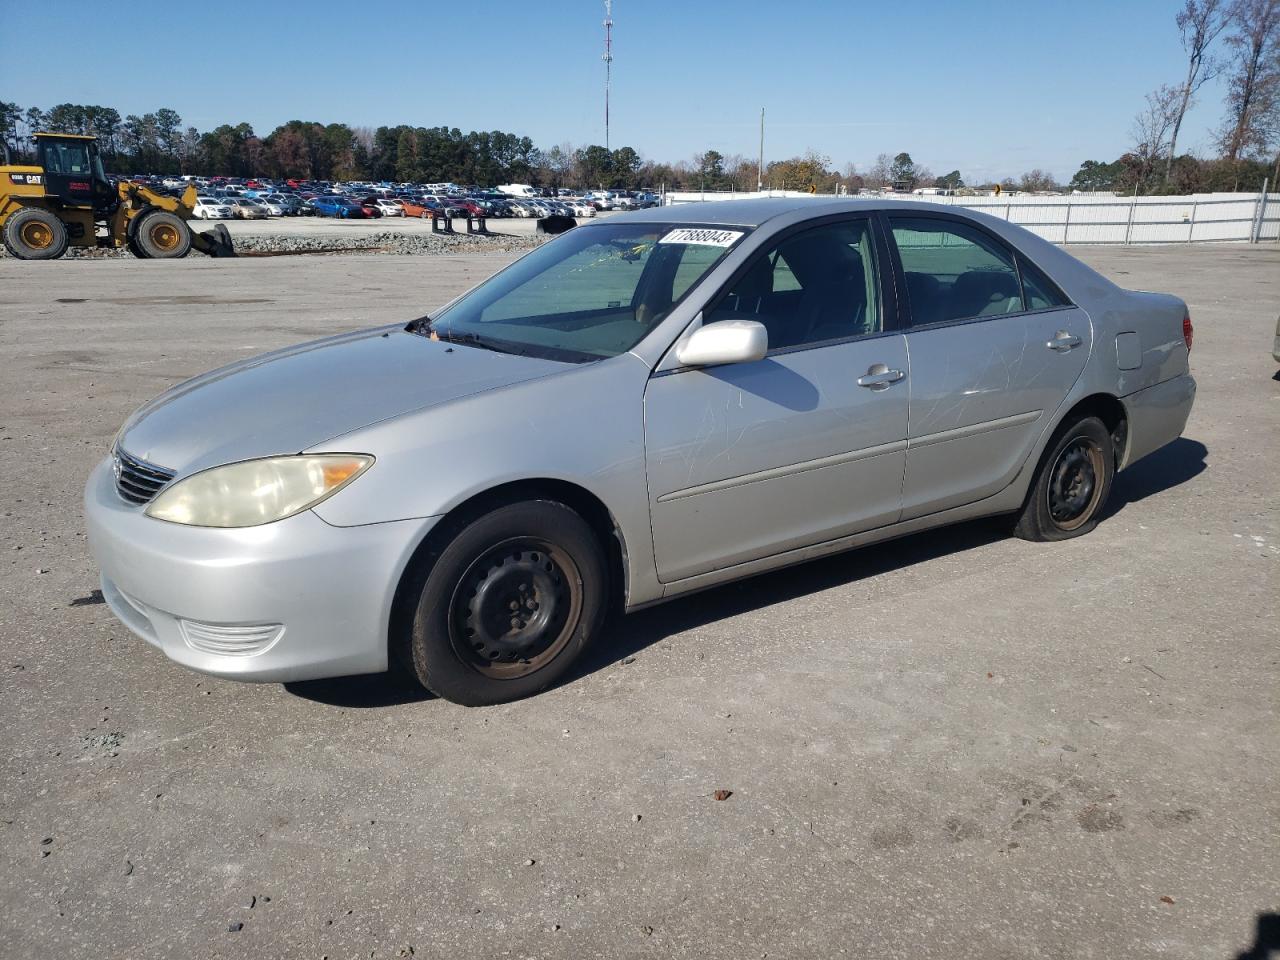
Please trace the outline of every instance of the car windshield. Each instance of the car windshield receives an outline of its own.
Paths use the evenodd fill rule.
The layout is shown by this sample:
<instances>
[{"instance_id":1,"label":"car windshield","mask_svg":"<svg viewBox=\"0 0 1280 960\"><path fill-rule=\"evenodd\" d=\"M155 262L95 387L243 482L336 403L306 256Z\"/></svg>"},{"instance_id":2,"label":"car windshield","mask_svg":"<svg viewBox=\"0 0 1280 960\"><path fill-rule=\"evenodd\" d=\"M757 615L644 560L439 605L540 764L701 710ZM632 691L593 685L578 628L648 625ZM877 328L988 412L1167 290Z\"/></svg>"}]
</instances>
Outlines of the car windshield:
<instances>
[{"instance_id":1,"label":"car windshield","mask_svg":"<svg viewBox=\"0 0 1280 960\"><path fill-rule=\"evenodd\" d=\"M575 228L531 253L463 297L431 321L417 323L414 328L435 338L503 351L580 362L613 356L630 350L661 322L690 290L748 233L746 227L693 227L672 223L605 224Z\"/></svg>"}]
</instances>

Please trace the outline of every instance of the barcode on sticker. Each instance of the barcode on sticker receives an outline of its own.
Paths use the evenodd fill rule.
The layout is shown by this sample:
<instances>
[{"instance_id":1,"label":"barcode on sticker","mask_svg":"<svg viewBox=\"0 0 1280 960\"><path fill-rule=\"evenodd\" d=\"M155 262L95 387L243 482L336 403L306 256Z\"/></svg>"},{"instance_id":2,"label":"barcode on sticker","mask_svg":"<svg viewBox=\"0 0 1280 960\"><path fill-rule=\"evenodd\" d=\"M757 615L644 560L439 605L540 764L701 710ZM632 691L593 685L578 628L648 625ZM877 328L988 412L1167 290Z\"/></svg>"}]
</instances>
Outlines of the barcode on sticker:
<instances>
[{"instance_id":1,"label":"barcode on sticker","mask_svg":"<svg viewBox=\"0 0 1280 960\"><path fill-rule=\"evenodd\" d=\"M680 244L703 245L722 247L730 246L743 235L742 231L711 229L679 228L669 232L661 238L658 242L662 244Z\"/></svg>"}]
</instances>

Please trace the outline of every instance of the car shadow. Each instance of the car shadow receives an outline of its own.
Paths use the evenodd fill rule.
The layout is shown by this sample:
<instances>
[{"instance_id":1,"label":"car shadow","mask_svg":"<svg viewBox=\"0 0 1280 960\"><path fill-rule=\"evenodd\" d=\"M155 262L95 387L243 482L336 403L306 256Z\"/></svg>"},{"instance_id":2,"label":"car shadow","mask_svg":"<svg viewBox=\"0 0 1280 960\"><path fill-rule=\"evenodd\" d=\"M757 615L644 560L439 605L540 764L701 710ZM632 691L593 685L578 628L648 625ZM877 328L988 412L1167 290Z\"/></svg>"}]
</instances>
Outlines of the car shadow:
<instances>
[{"instance_id":1,"label":"car shadow","mask_svg":"<svg viewBox=\"0 0 1280 960\"><path fill-rule=\"evenodd\" d=\"M756 576L613 619L605 633L565 683L610 666L670 636L723 619L890 572L917 563L978 548L1009 536L1014 519L1007 515L980 519L913 535ZM1207 448L1197 441L1180 438L1117 475L1103 521L1131 504L1184 483L1206 469Z\"/></svg>"},{"instance_id":2,"label":"car shadow","mask_svg":"<svg viewBox=\"0 0 1280 960\"><path fill-rule=\"evenodd\" d=\"M568 684L615 664L667 638L707 624L883 574L924 561L972 550L1008 537L1013 518L1006 516L970 521L842 553L721 586L627 615L612 614L601 636L577 666L559 684ZM1132 504L1186 482L1206 470L1207 448L1199 442L1182 437L1117 474L1103 521ZM435 696L397 671L378 674L289 683L283 686L292 695L324 705L346 708L379 708L433 700Z\"/></svg>"},{"instance_id":3,"label":"car shadow","mask_svg":"<svg viewBox=\"0 0 1280 960\"><path fill-rule=\"evenodd\" d=\"M285 683L283 688L292 695L323 705L357 709L387 707L438 699L433 694L400 672L390 671L384 673Z\"/></svg>"},{"instance_id":4,"label":"car shadow","mask_svg":"<svg viewBox=\"0 0 1280 960\"><path fill-rule=\"evenodd\" d=\"M1254 943L1243 952L1237 954L1235 960L1273 960L1280 955L1280 913L1260 913L1256 916Z\"/></svg>"},{"instance_id":5,"label":"car shadow","mask_svg":"<svg viewBox=\"0 0 1280 960\"><path fill-rule=\"evenodd\" d=\"M884 574L931 559L976 549L1007 537L1010 524L1008 516L976 520L811 561L703 591L627 615L613 617L601 637L565 682L569 683L617 663L673 635L731 617Z\"/></svg>"},{"instance_id":6,"label":"car shadow","mask_svg":"<svg viewBox=\"0 0 1280 960\"><path fill-rule=\"evenodd\" d=\"M1191 480L1207 468L1208 449L1198 441L1180 437L1121 471L1114 479L1110 498L1101 518L1102 522L1115 515L1131 503L1135 503Z\"/></svg>"}]
</instances>

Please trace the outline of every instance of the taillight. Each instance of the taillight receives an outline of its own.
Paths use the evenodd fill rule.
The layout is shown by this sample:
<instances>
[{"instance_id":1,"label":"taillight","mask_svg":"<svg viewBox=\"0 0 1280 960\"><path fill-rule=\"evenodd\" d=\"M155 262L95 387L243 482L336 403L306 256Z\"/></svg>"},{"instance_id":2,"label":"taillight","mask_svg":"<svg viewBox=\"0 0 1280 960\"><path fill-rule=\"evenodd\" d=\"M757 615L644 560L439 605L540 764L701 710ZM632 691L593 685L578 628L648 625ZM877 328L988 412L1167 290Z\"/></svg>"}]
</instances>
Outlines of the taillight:
<instances>
[{"instance_id":1,"label":"taillight","mask_svg":"<svg viewBox=\"0 0 1280 960\"><path fill-rule=\"evenodd\" d=\"M1185 344L1189 353L1193 345L1194 333L1192 322L1188 312L1184 317L1183 324L1183 333Z\"/></svg>"}]
</instances>

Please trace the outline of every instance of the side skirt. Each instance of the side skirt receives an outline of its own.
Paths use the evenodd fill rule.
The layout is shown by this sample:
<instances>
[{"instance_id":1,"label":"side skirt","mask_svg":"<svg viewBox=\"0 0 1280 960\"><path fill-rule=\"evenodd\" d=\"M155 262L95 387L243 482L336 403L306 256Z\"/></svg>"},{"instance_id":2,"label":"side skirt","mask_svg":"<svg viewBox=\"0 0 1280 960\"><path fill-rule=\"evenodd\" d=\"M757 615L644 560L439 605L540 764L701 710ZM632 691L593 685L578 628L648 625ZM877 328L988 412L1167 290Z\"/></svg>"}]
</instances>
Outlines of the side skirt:
<instances>
[{"instance_id":1,"label":"side skirt","mask_svg":"<svg viewBox=\"0 0 1280 960\"><path fill-rule=\"evenodd\" d=\"M688 594L759 574L817 559L871 544L888 541L931 529L979 518L1017 511L1021 506L1026 491L1016 482L998 493L983 500L883 527L812 545L668 583L662 597L628 607L628 612L643 609Z\"/></svg>"}]
</instances>

